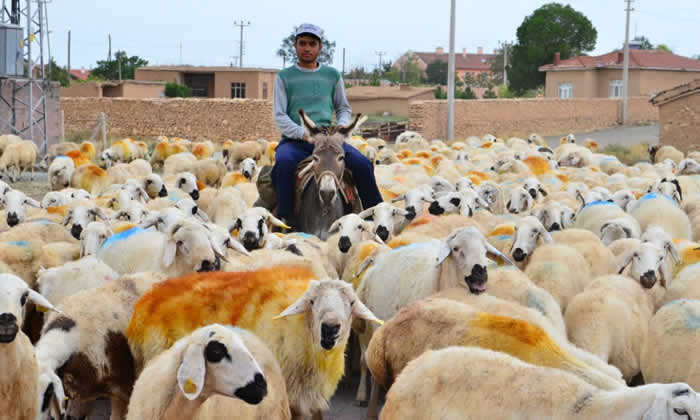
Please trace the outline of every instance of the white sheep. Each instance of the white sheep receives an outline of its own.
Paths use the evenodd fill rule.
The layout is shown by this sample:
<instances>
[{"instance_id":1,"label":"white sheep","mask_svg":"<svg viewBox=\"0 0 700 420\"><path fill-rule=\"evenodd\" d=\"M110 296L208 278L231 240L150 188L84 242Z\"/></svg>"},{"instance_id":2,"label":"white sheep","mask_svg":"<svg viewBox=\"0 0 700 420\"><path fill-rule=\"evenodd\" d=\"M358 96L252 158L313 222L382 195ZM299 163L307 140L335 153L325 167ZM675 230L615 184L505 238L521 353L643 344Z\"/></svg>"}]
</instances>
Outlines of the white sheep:
<instances>
[{"instance_id":1,"label":"white sheep","mask_svg":"<svg viewBox=\"0 0 700 420\"><path fill-rule=\"evenodd\" d=\"M171 226L167 234L135 228L117 234L108 239L102 246L97 256L120 274L135 273L147 271L163 272L170 276L176 276L195 271L211 271L220 269L221 260L226 258L224 252L214 240L211 232L199 223L183 220Z\"/></svg>"},{"instance_id":2,"label":"white sheep","mask_svg":"<svg viewBox=\"0 0 700 420\"><path fill-rule=\"evenodd\" d=\"M602 243L607 246L620 239L638 239L640 236L640 227L638 222L633 218L626 214L624 215L626 216L614 218L602 224L600 228L600 235Z\"/></svg>"},{"instance_id":3,"label":"white sheep","mask_svg":"<svg viewBox=\"0 0 700 420\"><path fill-rule=\"evenodd\" d=\"M212 324L196 330L174 343L172 347L159 355L146 366L136 382L129 404L127 420L194 418L198 420L214 419L226 414L218 411L214 400L219 399L218 404L229 413L235 413L236 418L252 420L277 419L287 419L291 417L284 381L278 364L270 350L253 334L243 329L236 329L217 324Z\"/></svg>"},{"instance_id":4,"label":"white sheep","mask_svg":"<svg viewBox=\"0 0 700 420\"><path fill-rule=\"evenodd\" d=\"M3 175L8 177L12 182L16 182L21 179L22 173L29 168L31 172L30 180L33 180L34 174L34 164L38 153L38 149L35 143L29 140L25 140L18 143L8 145L0 157L0 168L3 172ZM8 173L8 170L15 169L15 174Z\"/></svg>"},{"instance_id":5,"label":"white sheep","mask_svg":"<svg viewBox=\"0 0 700 420\"><path fill-rule=\"evenodd\" d=\"M629 214L635 218L639 223L643 232L650 226L655 225L659 226L674 239L692 239L692 231L690 221L687 215L672 198L665 195L652 193L645 195L635 202L630 204Z\"/></svg>"},{"instance_id":6,"label":"white sheep","mask_svg":"<svg viewBox=\"0 0 700 420\"><path fill-rule=\"evenodd\" d=\"M398 208L388 203L382 202L373 207L360 212L359 217L363 219L372 221L374 226L374 232L382 241L386 241L398 234L402 231L409 222L408 213L405 209Z\"/></svg>"},{"instance_id":7,"label":"white sheep","mask_svg":"<svg viewBox=\"0 0 700 420\"><path fill-rule=\"evenodd\" d=\"M70 184L75 167L73 160L71 158L64 156L59 156L51 163L48 169L48 176L50 185L52 190L56 191L70 186Z\"/></svg>"},{"instance_id":8,"label":"white sheep","mask_svg":"<svg viewBox=\"0 0 700 420\"><path fill-rule=\"evenodd\" d=\"M488 203L483 199L474 190L465 190L461 192L451 192L441 195L432 202L429 207L429 213L433 215L438 215L458 213L464 216L473 216L474 212L480 209L489 209Z\"/></svg>"},{"instance_id":9,"label":"white sheep","mask_svg":"<svg viewBox=\"0 0 700 420\"><path fill-rule=\"evenodd\" d=\"M247 158L242 161L241 166L241 172L246 179L250 182L254 182L257 176L258 170L256 161L252 158Z\"/></svg>"},{"instance_id":10,"label":"white sheep","mask_svg":"<svg viewBox=\"0 0 700 420\"><path fill-rule=\"evenodd\" d=\"M80 240L82 231L90 222L94 222L99 218L105 222L109 222L109 218L101 208L94 206L89 207L87 206L80 205L71 208L66 215L62 225L66 226L71 225L70 231L74 238Z\"/></svg>"},{"instance_id":11,"label":"white sheep","mask_svg":"<svg viewBox=\"0 0 700 420\"><path fill-rule=\"evenodd\" d=\"M405 217L410 221L424 214L424 204L432 202L433 189L428 185L424 184L420 186L405 192L392 200L393 203L397 202L404 201L404 208L407 213Z\"/></svg>"},{"instance_id":12,"label":"white sheep","mask_svg":"<svg viewBox=\"0 0 700 420\"><path fill-rule=\"evenodd\" d=\"M40 293L56 305L60 304L65 298L86 289L98 287L107 282L115 280L120 276L112 269L103 262L93 256L88 256L78 260L69 262L63 265L46 269L39 270L37 277L37 288Z\"/></svg>"},{"instance_id":13,"label":"white sheep","mask_svg":"<svg viewBox=\"0 0 700 420\"><path fill-rule=\"evenodd\" d=\"M70 193L62 191L51 191L46 193L42 199L41 204L41 208L46 209L52 207L56 207L63 206L69 203L72 199Z\"/></svg>"},{"instance_id":14,"label":"white sheep","mask_svg":"<svg viewBox=\"0 0 700 420\"><path fill-rule=\"evenodd\" d=\"M510 194L509 199L506 205L506 209L513 214L528 213L532 208L535 202L535 201L528 191L522 187L518 187L511 190Z\"/></svg>"},{"instance_id":15,"label":"white sheep","mask_svg":"<svg viewBox=\"0 0 700 420\"><path fill-rule=\"evenodd\" d=\"M573 418L635 420L678 420L700 416L700 398L687 384L653 384L611 391L602 390L569 373L556 369L528 364L506 354L472 347L450 347L436 351L429 351L408 364L389 392L382 413L382 420L401 420L411 418L431 419L438 413L440 418L449 419L464 418L465 413L479 413L475 418L484 419L520 418L561 420Z\"/></svg>"},{"instance_id":16,"label":"white sheep","mask_svg":"<svg viewBox=\"0 0 700 420\"><path fill-rule=\"evenodd\" d=\"M168 197L168 192L162 179L158 174L152 173L144 178L142 188L147 192L148 196L152 199L159 197Z\"/></svg>"},{"instance_id":17,"label":"white sheep","mask_svg":"<svg viewBox=\"0 0 700 420\"><path fill-rule=\"evenodd\" d=\"M676 174L679 175L696 175L700 174L700 164L696 160L692 159L685 159L680 162Z\"/></svg>"},{"instance_id":18,"label":"white sheep","mask_svg":"<svg viewBox=\"0 0 700 420\"><path fill-rule=\"evenodd\" d=\"M32 198L27 196L22 192L18 190L11 190L4 194L0 199L0 205L5 206L6 216L6 222L9 227L12 227L25 221L26 213L26 206L30 206L36 208L41 208L41 204Z\"/></svg>"},{"instance_id":19,"label":"white sheep","mask_svg":"<svg viewBox=\"0 0 700 420\"><path fill-rule=\"evenodd\" d=\"M125 276L92 289L88 289L67 297L57 307L62 313L49 313L43 328L41 338L35 346L40 372L40 394L44 400L56 399L62 402L64 393L74 403L90 403L101 396L109 398L113 419L123 419L135 379L134 362L124 333L131 317L134 305L140 296L157 283L165 280L166 276L160 273L143 273ZM41 419L49 419L48 409L40 412Z\"/></svg>"},{"instance_id":20,"label":"white sheep","mask_svg":"<svg viewBox=\"0 0 700 420\"><path fill-rule=\"evenodd\" d=\"M267 240L269 229L268 225L272 225L288 229L289 227L270 213L268 210L262 207L254 207L244 211L240 216L238 216L234 223L230 228L232 232L232 236L242 243L248 251L263 248Z\"/></svg>"},{"instance_id":21,"label":"white sheep","mask_svg":"<svg viewBox=\"0 0 700 420\"><path fill-rule=\"evenodd\" d=\"M371 222L361 219L358 215L351 213L338 219L330 226L329 231L330 236L327 241L327 247L326 251L330 260L338 274L342 275L350 255L353 246L363 241L375 239L377 243L384 243L374 233L374 227Z\"/></svg>"},{"instance_id":22,"label":"white sheep","mask_svg":"<svg viewBox=\"0 0 700 420\"><path fill-rule=\"evenodd\" d=\"M49 310L56 310L52 304L44 297L30 288L23 280L13 274L3 273L0 277L0 366L2 373L0 380L0 410L4 418L13 419L34 420L39 410L39 371L33 347L28 337L20 330L24 317L26 307L30 302Z\"/></svg>"}]
</instances>

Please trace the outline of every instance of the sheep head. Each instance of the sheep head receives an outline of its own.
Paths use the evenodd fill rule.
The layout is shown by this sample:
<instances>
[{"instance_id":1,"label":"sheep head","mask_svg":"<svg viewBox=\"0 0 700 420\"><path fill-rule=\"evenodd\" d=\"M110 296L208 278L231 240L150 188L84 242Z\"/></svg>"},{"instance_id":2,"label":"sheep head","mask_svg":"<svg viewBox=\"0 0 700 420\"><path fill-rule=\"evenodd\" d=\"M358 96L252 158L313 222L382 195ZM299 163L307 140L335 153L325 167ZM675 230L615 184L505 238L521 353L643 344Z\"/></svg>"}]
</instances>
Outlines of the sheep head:
<instances>
[{"instance_id":1,"label":"sheep head","mask_svg":"<svg viewBox=\"0 0 700 420\"><path fill-rule=\"evenodd\" d=\"M26 215L26 206L28 205L37 208L41 208L41 204L37 201L27 196L22 192L17 190L11 190L0 198L0 204L5 207L7 215L7 219L6 221L8 226L12 227L20 223L24 222Z\"/></svg>"},{"instance_id":2,"label":"sheep head","mask_svg":"<svg viewBox=\"0 0 700 420\"><path fill-rule=\"evenodd\" d=\"M397 227L402 225L409 219L407 218L408 212L404 209L399 208L387 203L379 203L379 204L360 213L359 216L362 219L368 220L373 222L375 227L374 232L382 241L386 242L394 233Z\"/></svg>"},{"instance_id":3,"label":"sheep head","mask_svg":"<svg viewBox=\"0 0 700 420\"><path fill-rule=\"evenodd\" d=\"M37 307L43 311L50 310L58 311L47 299L37 292L33 290L20 278L12 274L4 273L0 275L0 343L10 343L14 341L24 319L27 301L32 301Z\"/></svg>"},{"instance_id":4,"label":"sheep head","mask_svg":"<svg viewBox=\"0 0 700 420\"><path fill-rule=\"evenodd\" d=\"M621 258L618 271L618 274L622 274L629 266L628 276L639 282L641 286L648 289L652 288L658 279L663 287L666 287L666 280L671 281L670 277L667 278L664 274L664 250L650 243L642 243L630 251Z\"/></svg>"},{"instance_id":5,"label":"sheep head","mask_svg":"<svg viewBox=\"0 0 700 420\"><path fill-rule=\"evenodd\" d=\"M329 230L329 234L334 234L338 233L338 248L343 253L348 253L353 245L359 243L367 237L373 237L378 243L384 243L378 236L374 235L374 226L372 222L364 220L356 214L351 213L336 220L331 226Z\"/></svg>"},{"instance_id":6,"label":"sheep head","mask_svg":"<svg viewBox=\"0 0 700 420\"><path fill-rule=\"evenodd\" d=\"M510 253L516 262L522 262L531 255L537 245L537 240L541 237L545 243L552 243L553 239L538 219L533 216L526 217L516 225L511 248Z\"/></svg>"},{"instance_id":7,"label":"sheep head","mask_svg":"<svg viewBox=\"0 0 700 420\"><path fill-rule=\"evenodd\" d=\"M180 259L189 270L201 272L219 270L221 265L221 260L226 261L226 258L218 243L215 242L207 229L198 223L182 220L172 225L169 229L168 236L163 256L163 265L168 268L175 262L176 254L180 255Z\"/></svg>"},{"instance_id":8,"label":"sheep head","mask_svg":"<svg viewBox=\"0 0 700 420\"><path fill-rule=\"evenodd\" d=\"M82 231L80 235L80 240L81 244L80 249L80 258L90 255L95 255L103 243L114 234L109 226L102 222L93 221L89 223Z\"/></svg>"},{"instance_id":9,"label":"sheep head","mask_svg":"<svg viewBox=\"0 0 700 420\"><path fill-rule=\"evenodd\" d=\"M230 230L231 234L244 245L249 252L264 247L269 230L269 225L274 225L286 229L290 228L280 220L273 216L267 209L260 207L254 207L247 210L236 219Z\"/></svg>"}]
</instances>

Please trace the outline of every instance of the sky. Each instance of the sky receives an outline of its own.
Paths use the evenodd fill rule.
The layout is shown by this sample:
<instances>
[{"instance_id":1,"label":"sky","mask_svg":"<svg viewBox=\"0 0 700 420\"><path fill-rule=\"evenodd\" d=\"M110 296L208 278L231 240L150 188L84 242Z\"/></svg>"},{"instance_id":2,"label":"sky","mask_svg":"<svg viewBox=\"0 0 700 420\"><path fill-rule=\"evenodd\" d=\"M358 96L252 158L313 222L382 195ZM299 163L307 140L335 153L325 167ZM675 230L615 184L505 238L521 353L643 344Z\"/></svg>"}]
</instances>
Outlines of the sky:
<instances>
[{"instance_id":1,"label":"sky","mask_svg":"<svg viewBox=\"0 0 700 420\"><path fill-rule=\"evenodd\" d=\"M66 65L68 30L72 35L71 68L93 68L98 60L107 59L108 35L112 37L112 51L122 50L147 59L150 65L229 65L239 53L240 30L233 23L242 20L251 24L244 29L244 67L282 68L282 60L274 54L294 26L304 22L315 23L323 28L328 38L337 43L333 66L342 69L342 50L346 50L345 70L361 66L369 70L379 63L379 53L383 53L382 62L395 60L408 50L427 52L441 46L448 50L450 0L356 0L352 1L314 0L283 1L279 0L124 0L116 1L94 0L54 0L47 5L51 52L60 66ZM457 0L455 50L473 52L481 46L487 53L498 47L500 41L515 41L517 28L526 16L548 1L532 0L493 0L487 1ZM665 44L681 55L692 56L700 53L700 0L636 0L633 4L629 36L644 35L654 44ZM598 32L596 47L591 55L604 54L622 46L625 32L625 0L573 0L567 3L588 17Z\"/></svg>"}]
</instances>

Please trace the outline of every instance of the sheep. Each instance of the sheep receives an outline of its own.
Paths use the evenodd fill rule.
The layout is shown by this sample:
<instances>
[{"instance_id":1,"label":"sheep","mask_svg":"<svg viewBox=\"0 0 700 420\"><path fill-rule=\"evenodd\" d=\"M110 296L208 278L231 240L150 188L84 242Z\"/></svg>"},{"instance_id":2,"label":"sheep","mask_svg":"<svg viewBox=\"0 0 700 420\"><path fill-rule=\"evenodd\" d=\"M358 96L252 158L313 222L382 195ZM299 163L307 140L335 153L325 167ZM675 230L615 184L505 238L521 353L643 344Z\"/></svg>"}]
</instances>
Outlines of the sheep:
<instances>
[{"instance_id":1,"label":"sheep","mask_svg":"<svg viewBox=\"0 0 700 420\"><path fill-rule=\"evenodd\" d=\"M257 162L251 158L247 158L242 161L241 166L241 172L244 177L250 182L254 182L256 178L258 171Z\"/></svg>"},{"instance_id":2,"label":"sheep","mask_svg":"<svg viewBox=\"0 0 700 420\"><path fill-rule=\"evenodd\" d=\"M684 159L683 153L678 150L674 147L669 145L662 145L659 144L655 145L650 145L648 149L650 159L652 163L664 162L667 158L678 164Z\"/></svg>"},{"instance_id":3,"label":"sheep","mask_svg":"<svg viewBox=\"0 0 700 420\"><path fill-rule=\"evenodd\" d=\"M542 186L540 182L537 178L533 177L528 177L523 184L523 188L529 193L533 200L544 199L548 194L546 190Z\"/></svg>"},{"instance_id":4,"label":"sheep","mask_svg":"<svg viewBox=\"0 0 700 420\"><path fill-rule=\"evenodd\" d=\"M593 153L587 148L578 147L575 149L562 154L557 161L561 167L568 167L581 168L589 166L593 164Z\"/></svg>"},{"instance_id":5,"label":"sheep","mask_svg":"<svg viewBox=\"0 0 700 420\"><path fill-rule=\"evenodd\" d=\"M627 276L613 275L595 278L583 292L574 297L570 302L564 315L570 341L577 346L588 351L619 368L629 383L640 371L639 363L642 348L647 335L647 326L654 310L654 304L642 288L639 282Z\"/></svg>"},{"instance_id":6,"label":"sheep","mask_svg":"<svg viewBox=\"0 0 700 420\"><path fill-rule=\"evenodd\" d=\"M379 321L356 296L350 285L339 280L315 280L311 269L291 265L269 266L267 268L240 272L198 274L169 279L137 302L127 333L131 348L137 360L148 361L180 337L206 323L221 322L248 329L257 335L274 353L284 374L293 419L303 418L312 412L318 414L327 408L327 403L344 371L344 353L350 331L352 317L373 321ZM172 316L174 309L197 302L195 311L189 311L186 317Z\"/></svg>"},{"instance_id":7,"label":"sheep","mask_svg":"<svg viewBox=\"0 0 700 420\"><path fill-rule=\"evenodd\" d=\"M29 339L20 329L28 300L46 309L55 311L56 309L45 297L33 290L21 279L13 274L1 273L0 279L0 363L3 373L0 382L0 410L5 418L28 420L36 419L39 407L39 382L39 371L34 350Z\"/></svg>"},{"instance_id":8,"label":"sheep","mask_svg":"<svg viewBox=\"0 0 700 420\"><path fill-rule=\"evenodd\" d=\"M32 198L27 196L22 192L17 190L11 190L0 197L0 204L4 206L6 211L6 220L7 226L12 227L24 222L26 215L26 206L30 206L36 208L40 208L41 204Z\"/></svg>"},{"instance_id":9,"label":"sheep","mask_svg":"<svg viewBox=\"0 0 700 420\"><path fill-rule=\"evenodd\" d=\"M629 214L636 219L639 223L641 230L644 231L651 225L658 225L674 239L692 239L692 231L690 221L687 215L672 198L662 194L651 193L645 195L635 202L630 204Z\"/></svg>"},{"instance_id":10,"label":"sheep","mask_svg":"<svg viewBox=\"0 0 700 420\"><path fill-rule=\"evenodd\" d=\"M275 217L266 209L262 207L253 207L244 211L241 215L237 217L231 229L232 236L242 243L248 251L263 248L267 240L269 225L272 225L283 228L288 229L290 228L280 220Z\"/></svg>"},{"instance_id":11,"label":"sheep","mask_svg":"<svg viewBox=\"0 0 700 420\"><path fill-rule=\"evenodd\" d=\"M123 184L127 182L127 180L141 178L149 175L152 173L150 164L146 161L141 159L137 159L129 163L119 163L112 166L107 169L108 184Z\"/></svg>"},{"instance_id":12,"label":"sheep","mask_svg":"<svg viewBox=\"0 0 700 420\"><path fill-rule=\"evenodd\" d=\"M429 213L433 215L438 215L455 213L459 212L462 216L473 216L474 212L479 209L489 209L488 203L483 199L473 190L467 190L460 192L449 192L439 197L432 202L429 207Z\"/></svg>"},{"instance_id":13,"label":"sheep","mask_svg":"<svg viewBox=\"0 0 700 420\"><path fill-rule=\"evenodd\" d=\"M657 307L662 306L679 299L700 299L700 284L697 280L700 276L700 264L696 263L685 267L676 274L671 285L667 289L661 302L658 302Z\"/></svg>"},{"instance_id":14,"label":"sheep","mask_svg":"<svg viewBox=\"0 0 700 420\"><path fill-rule=\"evenodd\" d=\"M214 419L226 413L235 413L237 419L271 419L282 420L291 418L286 389L279 365L270 351L254 334L242 329L235 329L216 324L212 324L198 329L174 343L172 347L153 360L144 370L136 382L129 404L127 419L164 419L194 418L199 420Z\"/></svg>"},{"instance_id":15,"label":"sheep","mask_svg":"<svg viewBox=\"0 0 700 420\"><path fill-rule=\"evenodd\" d=\"M192 199L196 201L199 199L200 185L196 177L192 173L188 172L182 172L177 175L174 180L173 186L181 190L185 193L189 195Z\"/></svg>"},{"instance_id":16,"label":"sheep","mask_svg":"<svg viewBox=\"0 0 700 420\"><path fill-rule=\"evenodd\" d=\"M409 221L407 217L408 213L405 209L398 208L388 203L380 203L373 207L365 210L357 215L363 219L372 221L374 225L374 232L382 241L386 241L392 237L400 233Z\"/></svg>"},{"instance_id":17,"label":"sheep","mask_svg":"<svg viewBox=\"0 0 700 420\"><path fill-rule=\"evenodd\" d=\"M606 201L595 201L588 202L581 207L576 216L575 228L588 230L596 235L600 235L602 230L602 226L614 219L626 219L625 224L634 226L634 231L639 232L640 228L638 224L634 225L636 221L621 208L612 202Z\"/></svg>"},{"instance_id":18,"label":"sheep","mask_svg":"<svg viewBox=\"0 0 700 420\"><path fill-rule=\"evenodd\" d=\"M66 263L77 260L80 256L80 245L73 242L53 242L45 244L41 247L39 259L39 267L44 268L50 268L64 265Z\"/></svg>"},{"instance_id":19,"label":"sheep","mask_svg":"<svg viewBox=\"0 0 700 420\"><path fill-rule=\"evenodd\" d=\"M48 169L48 174L51 190L54 191L69 187L75 167L73 161L69 158L64 156L60 156L54 159Z\"/></svg>"},{"instance_id":20,"label":"sheep","mask_svg":"<svg viewBox=\"0 0 700 420\"><path fill-rule=\"evenodd\" d=\"M700 373L697 369L698 359L696 350L698 343L697 335L698 323L700 319L700 301L693 299L678 299L670 302L657 311L650 321L648 333L641 355L641 368L643 376L646 382L670 383L680 381L687 383L691 386L700 386Z\"/></svg>"},{"instance_id":21,"label":"sheep","mask_svg":"<svg viewBox=\"0 0 700 420\"><path fill-rule=\"evenodd\" d=\"M587 230L571 228L560 231L554 232L551 235L555 243L569 246L579 252L586 260L590 269L590 273L592 277L610 274L615 272L616 266L615 258L611 251L603 244L597 235Z\"/></svg>"},{"instance_id":22,"label":"sheep","mask_svg":"<svg viewBox=\"0 0 700 420\"><path fill-rule=\"evenodd\" d=\"M109 183L109 179L105 170L93 164L87 164L76 168L71 179L71 186L78 189L82 189L87 191L93 195L98 195L107 190Z\"/></svg>"},{"instance_id":23,"label":"sheep","mask_svg":"<svg viewBox=\"0 0 700 420\"><path fill-rule=\"evenodd\" d=\"M98 218L106 222L110 221L108 217L102 209L96 206L89 207L80 205L70 209L67 214L63 222L64 227L72 223L70 231L75 239L80 240L82 231L91 222L95 222Z\"/></svg>"},{"instance_id":24,"label":"sheep","mask_svg":"<svg viewBox=\"0 0 700 420\"><path fill-rule=\"evenodd\" d=\"M522 187L518 187L511 190L510 197L506 205L508 212L514 214L527 213L533 206L535 202L528 191Z\"/></svg>"},{"instance_id":25,"label":"sheep","mask_svg":"<svg viewBox=\"0 0 700 420\"><path fill-rule=\"evenodd\" d=\"M196 179L209 186L218 187L221 183L222 178L226 173L226 169L225 165L221 160L209 159L203 159L195 162L185 169L194 175Z\"/></svg>"},{"instance_id":26,"label":"sheep","mask_svg":"<svg viewBox=\"0 0 700 420\"><path fill-rule=\"evenodd\" d=\"M700 164L696 160L692 159L685 159L680 162L676 174L680 176L681 175L700 175Z\"/></svg>"},{"instance_id":27,"label":"sheep","mask_svg":"<svg viewBox=\"0 0 700 420\"><path fill-rule=\"evenodd\" d=\"M162 179L158 174L153 173L143 178L142 185L143 189L147 192L148 196L152 199L159 197L167 197L168 193L167 189Z\"/></svg>"},{"instance_id":28,"label":"sheep","mask_svg":"<svg viewBox=\"0 0 700 420\"><path fill-rule=\"evenodd\" d=\"M192 146L192 153L200 160L209 158L213 155L214 151L214 145L211 141L207 140L206 141L193 143Z\"/></svg>"},{"instance_id":29,"label":"sheep","mask_svg":"<svg viewBox=\"0 0 700 420\"><path fill-rule=\"evenodd\" d=\"M12 182L16 182L21 179L22 173L29 168L31 172L30 180L33 180L34 174L34 165L38 153L38 149L36 145L33 141L28 140L23 142L8 145L0 158L0 168L3 172L3 175L8 177ZM11 172L8 175L8 168L17 170L14 177Z\"/></svg>"},{"instance_id":30,"label":"sheep","mask_svg":"<svg viewBox=\"0 0 700 420\"><path fill-rule=\"evenodd\" d=\"M185 171L193 164L198 160L193 154L187 152L172 155L166 159L163 165L163 174L165 178L171 175L176 175L181 172Z\"/></svg>"},{"instance_id":31,"label":"sheep","mask_svg":"<svg viewBox=\"0 0 700 420\"><path fill-rule=\"evenodd\" d=\"M170 156L183 153L188 153L188 150L185 144L175 143L171 143L167 141L160 141L155 147L152 155L149 162L153 165L164 165L164 164Z\"/></svg>"},{"instance_id":32,"label":"sheep","mask_svg":"<svg viewBox=\"0 0 700 420\"><path fill-rule=\"evenodd\" d=\"M566 371L601 389L610 390L624 388L625 384L619 371L615 376L608 375L609 367L602 371L597 368L602 363L590 354L585 360L577 357L582 351L573 346L562 336L552 329L551 325L535 312L511 303L492 298L487 304L479 304L480 297L473 299L475 306L458 301L441 298L439 295L414 302L400 310L393 318L378 329L370 342L367 352L367 363L374 380L379 382L385 389L389 389L406 364L427 350L434 350L454 345L461 346L472 346L504 352L531 364L556 368ZM589 364L586 360L591 360L596 364Z\"/></svg>"},{"instance_id":33,"label":"sheep","mask_svg":"<svg viewBox=\"0 0 700 420\"><path fill-rule=\"evenodd\" d=\"M626 214L625 216L612 219L602 224L600 229L601 242L607 246L620 239L638 239L640 236L640 230L639 223L633 218Z\"/></svg>"},{"instance_id":34,"label":"sheep","mask_svg":"<svg viewBox=\"0 0 700 420\"><path fill-rule=\"evenodd\" d=\"M405 192L392 200L392 203L403 201L405 202L404 208L406 211L405 217L410 221L414 220L415 218L423 215L424 211L424 203L428 203L432 202L432 188L428 185L425 184Z\"/></svg>"},{"instance_id":35,"label":"sheep","mask_svg":"<svg viewBox=\"0 0 700 420\"><path fill-rule=\"evenodd\" d=\"M539 220L548 232L558 231L570 227L567 224L567 217L571 218L575 217L573 211L568 207L557 202L550 202L534 207L530 213Z\"/></svg>"},{"instance_id":36,"label":"sheep","mask_svg":"<svg viewBox=\"0 0 700 420\"><path fill-rule=\"evenodd\" d=\"M229 145L224 147L222 152L226 166L229 170L235 170L239 168L242 161L248 158L254 159L255 161L259 161L262 156L263 151L258 143L254 141L247 141L243 142L233 142Z\"/></svg>"},{"instance_id":37,"label":"sheep","mask_svg":"<svg viewBox=\"0 0 700 420\"><path fill-rule=\"evenodd\" d=\"M542 366L527 364L507 354L471 347L451 347L435 351L428 351L407 365L387 395L381 418L385 420L442 418L449 419L464 418L465 413L479 413L473 418L484 419L526 418L531 419L613 419L626 420L651 419L666 420L697 417L700 413L700 401L696 393L687 384L653 384L611 391L602 390L567 372Z\"/></svg>"},{"instance_id":38,"label":"sheep","mask_svg":"<svg viewBox=\"0 0 700 420\"><path fill-rule=\"evenodd\" d=\"M65 298L86 289L98 287L105 283L119 278L118 274L103 262L92 256L88 256L75 261L69 262L63 265L46 269L40 269L38 273L36 282L38 291L44 296L56 305L60 304Z\"/></svg>"},{"instance_id":39,"label":"sheep","mask_svg":"<svg viewBox=\"0 0 700 420\"><path fill-rule=\"evenodd\" d=\"M40 368L40 394L46 400L56 399L62 402L64 393L74 403L90 403L100 397L109 397L113 420L124 418L129 397L135 380L134 361L124 334L133 311L136 300L155 284L166 279L166 275L159 273L142 273L122 277L95 288L85 290L67 297L56 308L62 312L49 314L44 325L40 339L36 345L37 360ZM48 420L47 412L42 405L41 415Z\"/></svg>"},{"instance_id":40,"label":"sheep","mask_svg":"<svg viewBox=\"0 0 700 420\"><path fill-rule=\"evenodd\" d=\"M238 217L246 210L247 206L242 194L237 188L229 187L219 189L211 205L211 209L205 211L211 220L218 225L228 229L233 225ZM204 208L204 206L199 207Z\"/></svg>"},{"instance_id":41,"label":"sheep","mask_svg":"<svg viewBox=\"0 0 700 420\"><path fill-rule=\"evenodd\" d=\"M210 231L198 223L182 220L171 226L167 234L134 228L113 236L104 243L96 256L120 274L135 273L147 271L156 271L165 273L170 276L175 276L195 271L211 271L220 269L221 259L225 259L224 251L213 241Z\"/></svg>"},{"instance_id":42,"label":"sheep","mask_svg":"<svg viewBox=\"0 0 700 420\"><path fill-rule=\"evenodd\" d=\"M384 243L374 233L374 227L371 222L365 221L355 214L351 213L336 220L329 228L329 234L331 235L327 241L327 251L329 258L338 274L342 274L345 268L347 262L350 257L349 253L354 245L358 244L363 241L373 239L379 243Z\"/></svg>"}]
</instances>

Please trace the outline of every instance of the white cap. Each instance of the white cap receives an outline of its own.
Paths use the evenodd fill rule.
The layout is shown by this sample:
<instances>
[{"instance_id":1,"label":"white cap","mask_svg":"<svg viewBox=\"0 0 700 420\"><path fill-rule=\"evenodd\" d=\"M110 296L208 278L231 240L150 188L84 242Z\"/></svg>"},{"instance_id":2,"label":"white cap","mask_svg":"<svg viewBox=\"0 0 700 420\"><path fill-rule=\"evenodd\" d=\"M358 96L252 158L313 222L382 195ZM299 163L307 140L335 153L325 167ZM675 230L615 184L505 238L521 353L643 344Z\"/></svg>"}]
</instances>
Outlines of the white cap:
<instances>
[{"instance_id":1,"label":"white cap","mask_svg":"<svg viewBox=\"0 0 700 420\"><path fill-rule=\"evenodd\" d=\"M295 37L299 37L301 35L306 34L310 34L315 36L320 39L324 38L323 37L323 30L319 27L315 25L308 23L303 23L296 29Z\"/></svg>"}]
</instances>

